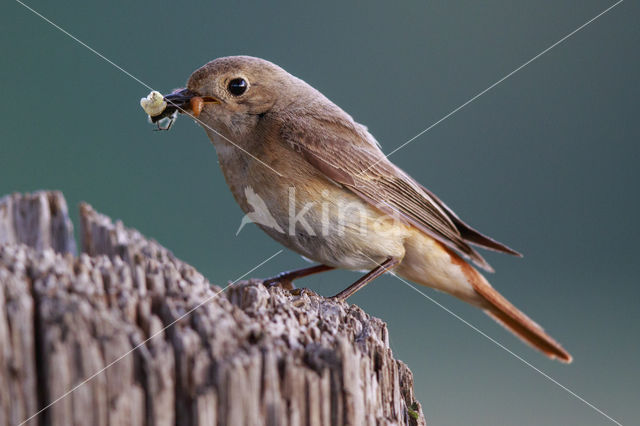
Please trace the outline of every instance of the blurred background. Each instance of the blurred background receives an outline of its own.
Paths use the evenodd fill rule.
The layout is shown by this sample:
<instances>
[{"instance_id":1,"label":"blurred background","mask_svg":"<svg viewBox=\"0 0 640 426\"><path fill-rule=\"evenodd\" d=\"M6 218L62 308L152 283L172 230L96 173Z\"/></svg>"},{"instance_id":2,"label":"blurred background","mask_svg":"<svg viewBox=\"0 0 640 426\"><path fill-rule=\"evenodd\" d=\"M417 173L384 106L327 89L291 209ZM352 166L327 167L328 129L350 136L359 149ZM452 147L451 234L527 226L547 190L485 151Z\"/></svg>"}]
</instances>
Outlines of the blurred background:
<instances>
[{"instance_id":1,"label":"blurred background","mask_svg":"<svg viewBox=\"0 0 640 426\"><path fill-rule=\"evenodd\" d=\"M486 252L497 273L489 277L493 285L558 339L576 358L571 366L549 361L517 340L477 310L426 288L429 295L621 423L640 423L640 284L638 276L640 126L639 122L640 6L627 0L392 156L392 160L441 197L469 224L526 254L522 259ZM244 53L269 59L318 89L370 129L388 153L614 3L605 1L459 1L266 3L230 2L90 2L74 0L58 3L30 0L26 3L149 85L163 93L183 85L192 71L213 58ZM153 132L138 102L149 90L17 3L5 0L0 8L0 81L3 97L0 107L0 194L47 189L63 190L78 225L76 207L80 200L157 240L219 285L235 279L281 248L253 224L234 236L243 215L229 192L218 167L216 153L203 131L188 118L181 117L170 132ZM385 275L349 300L388 322L394 355L410 365L429 425L612 425L609 420L393 277ZM328 296L335 293L359 277L353 272L331 272L296 283ZM287 251L252 274L259 278L306 264L298 255Z\"/></svg>"}]
</instances>

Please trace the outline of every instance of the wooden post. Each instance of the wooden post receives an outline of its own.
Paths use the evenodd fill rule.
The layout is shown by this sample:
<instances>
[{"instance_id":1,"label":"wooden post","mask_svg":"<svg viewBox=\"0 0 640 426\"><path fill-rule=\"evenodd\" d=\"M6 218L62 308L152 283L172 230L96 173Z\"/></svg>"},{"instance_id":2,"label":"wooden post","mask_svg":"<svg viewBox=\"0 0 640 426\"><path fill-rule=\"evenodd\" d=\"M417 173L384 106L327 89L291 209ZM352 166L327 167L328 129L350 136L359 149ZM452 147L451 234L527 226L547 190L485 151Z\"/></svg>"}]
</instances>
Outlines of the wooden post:
<instances>
[{"instance_id":1,"label":"wooden post","mask_svg":"<svg viewBox=\"0 0 640 426\"><path fill-rule=\"evenodd\" d=\"M236 283L223 292L190 266L174 257L169 250L95 211L87 204L81 205L82 253L78 257L64 197L58 192L39 192L27 195L14 194L0 199L0 425L43 425L426 425L421 408L414 396L412 375L406 365L392 357L386 324L353 305L331 301L310 292L295 296L280 288L265 289L257 279Z\"/></svg>"}]
</instances>

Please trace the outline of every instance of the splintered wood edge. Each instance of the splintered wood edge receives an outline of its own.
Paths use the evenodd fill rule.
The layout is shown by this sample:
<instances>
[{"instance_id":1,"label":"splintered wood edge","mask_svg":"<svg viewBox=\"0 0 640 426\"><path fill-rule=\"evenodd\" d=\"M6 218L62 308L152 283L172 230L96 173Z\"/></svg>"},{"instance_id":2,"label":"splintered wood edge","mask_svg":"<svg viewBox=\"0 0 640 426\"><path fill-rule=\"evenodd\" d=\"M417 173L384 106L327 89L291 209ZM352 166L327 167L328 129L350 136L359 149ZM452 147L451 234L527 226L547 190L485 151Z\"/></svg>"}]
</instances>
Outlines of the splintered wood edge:
<instances>
[{"instance_id":1,"label":"splintered wood edge","mask_svg":"<svg viewBox=\"0 0 640 426\"><path fill-rule=\"evenodd\" d=\"M257 419L268 424L425 424L421 406L415 399L412 374L405 364L394 359L389 344L387 325L353 305L328 300L309 291L296 297L278 287L266 290L259 280L241 281L222 293L191 266L178 259L166 248L83 204L80 209L83 254L76 258L73 230L62 193L43 191L23 196L16 194L0 199L0 286L0 376L0 423L18 423L102 368L109 368L34 419L31 423L67 424L74 419L99 424L126 422L133 424L204 424L253 424ZM113 361L135 348L131 354L110 367ZM195 308L191 314L176 322L181 316Z\"/></svg>"}]
</instances>

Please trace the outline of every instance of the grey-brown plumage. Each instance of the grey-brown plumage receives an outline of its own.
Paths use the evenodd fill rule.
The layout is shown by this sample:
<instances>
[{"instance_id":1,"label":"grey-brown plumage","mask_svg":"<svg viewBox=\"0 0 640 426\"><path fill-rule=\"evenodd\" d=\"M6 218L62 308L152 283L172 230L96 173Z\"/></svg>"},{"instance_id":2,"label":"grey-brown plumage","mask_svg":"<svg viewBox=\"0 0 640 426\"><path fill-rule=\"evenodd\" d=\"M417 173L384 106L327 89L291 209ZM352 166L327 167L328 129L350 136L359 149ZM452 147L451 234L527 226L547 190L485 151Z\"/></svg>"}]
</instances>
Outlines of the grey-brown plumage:
<instances>
[{"instance_id":1,"label":"grey-brown plumage","mask_svg":"<svg viewBox=\"0 0 640 426\"><path fill-rule=\"evenodd\" d=\"M391 215L395 215L422 230L446 245L459 251L471 259L479 266L487 270L492 271L490 266L470 244L476 245L514 255L521 255L504 245L476 231L461 220L433 194L388 160L376 144L369 140L366 134L361 134L356 138L349 138L354 133L361 133L350 124L346 126L344 122L329 121L315 114L305 116L301 119L287 121L283 126L281 132L283 138L302 153L304 158L320 170L328 177L344 186L374 206ZM331 134L313 130L331 128Z\"/></svg>"},{"instance_id":2,"label":"grey-brown plumage","mask_svg":"<svg viewBox=\"0 0 640 426\"><path fill-rule=\"evenodd\" d=\"M277 226L258 225L273 238L302 255L327 266L322 268L310 268L289 277L298 277L334 268L370 271L371 280L390 267L400 276L451 294L484 310L528 343L551 357L570 363L572 357L535 323L495 291L481 274L459 257L458 252L486 270L492 269L472 245L517 255L515 251L471 228L433 194L386 158L373 137L366 129L315 89L272 63L258 58L239 56L217 59L196 70L189 79L186 90L167 100L183 102L198 100L199 121L215 145L223 173L234 196L245 212L252 213L246 194L260 197ZM292 202L296 209L307 208L304 223L291 223L290 209ZM368 281L360 280L351 287L355 291ZM358 216L348 213L354 205L358 211ZM347 297L352 291L340 293Z\"/></svg>"}]
</instances>

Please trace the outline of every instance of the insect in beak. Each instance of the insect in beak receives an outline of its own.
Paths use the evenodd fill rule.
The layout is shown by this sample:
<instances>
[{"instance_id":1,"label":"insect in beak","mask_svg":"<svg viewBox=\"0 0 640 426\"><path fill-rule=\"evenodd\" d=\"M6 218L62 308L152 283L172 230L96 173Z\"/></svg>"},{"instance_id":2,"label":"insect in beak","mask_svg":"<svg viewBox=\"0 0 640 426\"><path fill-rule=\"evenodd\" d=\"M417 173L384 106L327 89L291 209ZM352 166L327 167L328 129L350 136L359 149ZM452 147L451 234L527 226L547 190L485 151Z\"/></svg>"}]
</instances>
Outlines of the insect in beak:
<instances>
[{"instance_id":1,"label":"insect in beak","mask_svg":"<svg viewBox=\"0 0 640 426\"><path fill-rule=\"evenodd\" d=\"M160 116L164 115L165 117L170 115L177 111L182 112L186 112L186 110L191 108L191 100L199 96L187 89L180 89L175 91L168 95L164 96L164 100L167 104L167 106Z\"/></svg>"},{"instance_id":2,"label":"insect in beak","mask_svg":"<svg viewBox=\"0 0 640 426\"><path fill-rule=\"evenodd\" d=\"M191 97L190 104L192 112L192 115L197 118L200 114L204 106L204 101L202 97L197 96L192 98Z\"/></svg>"},{"instance_id":3,"label":"insect in beak","mask_svg":"<svg viewBox=\"0 0 640 426\"><path fill-rule=\"evenodd\" d=\"M167 108L163 114L171 114L177 110L182 113L185 113L191 110L193 116L197 118L203 110L205 104L209 103L216 104L221 102L217 99L209 96L200 96L188 89L180 89L164 97L164 101L167 102Z\"/></svg>"},{"instance_id":4,"label":"insect in beak","mask_svg":"<svg viewBox=\"0 0 640 426\"><path fill-rule=\"evenodd\" d=\"M150 117L151 122L156 124L156 128L152 130L159 131L167 131L171 128L177 117L177 111L174 111L171 115L167 116L159 117L160 116L154 117ZM163 124L164 121L167 124Z\"/></svg>"},{"instance_id":5,"label":"insect in beak","mask_svg":"<svg viewBox=\"0 0 640 426\"><path fill-rule=\"evenodd\" d=\"M141 104L148 114L156 114L149 117L151 122L157 125L156 130L169 130L177 117L178 113L187 113L191 112L191 115L196 118L201 114L205 104L210 103L217 104L221 102L217 99L209 96L199 96L188 89L178 89L170 94L161 98L160 94L156 92L152 92L148 97L141 100ZM163 107L159 104L164 104L164 109L157 114L156 110ZM168 120L166 125L160 124Z\"/></svg>"},{"instance_id":6,"label":"insect in beak","mask_svg":"<svg viewBox=\"0 0 640 426\"><path fill-rule=\"evenodd\" d=\"M207 104L218 104L221 102L217 99L209 96L202 97L200 96L196 96L190 99L190 105L193 116L197 118L200 114L206 103Z\"/></svg>"}]
</instances>

